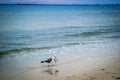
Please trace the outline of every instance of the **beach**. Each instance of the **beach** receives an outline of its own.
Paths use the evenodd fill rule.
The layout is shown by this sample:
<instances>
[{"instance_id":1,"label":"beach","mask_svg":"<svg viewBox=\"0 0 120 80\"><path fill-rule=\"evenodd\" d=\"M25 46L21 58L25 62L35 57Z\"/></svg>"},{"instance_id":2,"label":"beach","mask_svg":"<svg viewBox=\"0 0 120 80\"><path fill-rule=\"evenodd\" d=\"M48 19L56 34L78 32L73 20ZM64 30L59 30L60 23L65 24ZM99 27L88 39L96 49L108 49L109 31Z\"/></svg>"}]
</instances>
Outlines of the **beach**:
<instances>
[{"instance_id":1,"label":"beach","mask_svg":"<svg viewBox=\"0 0 120 80\"><path fill-rule=\"evenodd\" d=\"M75 60L65 63L60 63L49 67L46 65L42 65L42 67L38 66L39 67L32 67L24 68L22 72L21 71L17 73L16 73L12 76L8 77L7 79L3 78L0 79L9 80L35 80L33 79L38 80L49 80L47 79L52 80L119 80L120 78L120 65L119 60L120 62L120 56L112 56L110 57L106 57L102 58L104 57L97 59L98 58L91 59L93 58L87 58L89 59L82 62L81 60L78 60L80 59ZM2 73L2 71L4 72L5 70L1 70ZM9 72L8 74L10 75ZM35 66L34 64L33 66Z\"/></svg>"},{"instance_id":2,"label":"beach","mask_svg":"<svg viewBox=\"0 0 120 80\"><path fill-rule=\"evenodd\" d=\"M116 46L120 44L115 44L115 42L111 43L113 44L109 44L105 46L103 51L103 47L99 47L102 45L100 44L93 47L92 48L87 48L87 50L90 49L89 50L94 53L88 53L89 51L80 56L67 57L62 58L58 57L59 61L59 62L53 65L50 65L48 68L48 64L41 64L39 61L38 63L33 65L32 61L31 64L26 66L20 67L16 69L12 67L11 69L1 70L1 79L8 80L35 80L33 79L38 80L62 80L60 79L65 80L119 80L120 78L120 65L119 60L120 62L120 56L118 52L119 51L118 48L115 52L115 48L111 48L114 49L113 51L108 51L109 48L110 50L110 46L113 45L113 46L116 45ZM84 46L87 47L89 46ZM102 54L97 54L100 53ZM33 62L35 63L34 60Z\"/></svg>"},{"instance_id":3,"label":"beach","mask_svg":"<svg viewBox=\"0 0 120 80\"><path fill-rule=\"evenodd\" d=\"M61 79L64 80L119 80L120 78L120 71L119 73L120 69L120 64L117 62L112 63L114 64L106 65L102 65L98 67L90 67L92 68L86 71L85 69L85 71L70 75L69 75ZM58 80L62 80L60 79L62 78L58 79ZM56 78L55 80L57 80Z\"/></svg>"},{"instance_id":4,"label":"beach","mask_svg":"<svg viewBox=\"0 0 120 80\"><path fill-rule=\"evenodd\" d=\"M0 5L0 62L0 80L120 80L120 36L120 5ZM43 60L50 58L52 56L56 56L59 62L51 64L45 63L39 63Z\"/></svg>"}]
</instances>

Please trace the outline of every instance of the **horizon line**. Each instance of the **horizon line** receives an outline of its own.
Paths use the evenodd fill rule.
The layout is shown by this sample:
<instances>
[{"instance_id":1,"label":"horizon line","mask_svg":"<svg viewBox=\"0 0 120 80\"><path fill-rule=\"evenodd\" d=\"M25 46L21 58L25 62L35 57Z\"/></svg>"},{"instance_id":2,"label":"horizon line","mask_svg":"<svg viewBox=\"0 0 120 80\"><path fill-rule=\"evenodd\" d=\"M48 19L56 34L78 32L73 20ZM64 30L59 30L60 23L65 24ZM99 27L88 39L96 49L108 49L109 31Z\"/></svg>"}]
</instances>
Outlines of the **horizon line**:
<instances>
[{"instance_id":1,"label":"horizon line","mask_svg":"<svg viewBox=\"0 0 120 80\"><path fill-rule=\"evenodd\" d=\"M114 3L112 4L113 3L109 4L46 4L34 3L35 4L31 3L0 3L0 5L120 5L120 3Z\"/></svg>"}]
</instances>

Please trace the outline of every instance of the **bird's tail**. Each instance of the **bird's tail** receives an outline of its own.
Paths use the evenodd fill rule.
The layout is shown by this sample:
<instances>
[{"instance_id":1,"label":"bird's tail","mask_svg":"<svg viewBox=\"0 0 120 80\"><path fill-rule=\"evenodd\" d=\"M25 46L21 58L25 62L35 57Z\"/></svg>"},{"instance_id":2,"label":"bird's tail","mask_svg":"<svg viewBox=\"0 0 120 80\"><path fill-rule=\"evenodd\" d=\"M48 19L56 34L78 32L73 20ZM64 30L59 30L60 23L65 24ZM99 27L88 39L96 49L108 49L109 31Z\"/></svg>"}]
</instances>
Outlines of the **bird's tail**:
<instances>
[{"instance_id":1,"label":"bird's tail","mask_svg":"<svg viewBox=\"0 0 120 80\"><path fill-rule=\"evenodd\" d=\"M41 61L41 63L44 63L44 61Z\"/></svg>"}]
</instances>

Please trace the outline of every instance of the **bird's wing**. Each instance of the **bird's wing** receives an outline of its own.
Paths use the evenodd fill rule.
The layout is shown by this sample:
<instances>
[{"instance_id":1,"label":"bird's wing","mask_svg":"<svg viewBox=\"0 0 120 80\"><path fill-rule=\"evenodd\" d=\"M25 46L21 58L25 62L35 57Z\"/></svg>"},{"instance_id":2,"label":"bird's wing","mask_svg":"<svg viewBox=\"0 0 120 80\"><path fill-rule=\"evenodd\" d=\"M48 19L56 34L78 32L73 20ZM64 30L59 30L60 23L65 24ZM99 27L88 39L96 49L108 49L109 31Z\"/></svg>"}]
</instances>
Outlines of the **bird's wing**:
<instances>
[{"instance_id":1,"label":"bird's wing","mask_svg":"<svg viewBox=\"0 0 120 80\"><path fill-rule=\"evenodd\" d=\"M52 58L50 58L44 61L50 63L52 60Z\"/></svg>"}]
</instances>

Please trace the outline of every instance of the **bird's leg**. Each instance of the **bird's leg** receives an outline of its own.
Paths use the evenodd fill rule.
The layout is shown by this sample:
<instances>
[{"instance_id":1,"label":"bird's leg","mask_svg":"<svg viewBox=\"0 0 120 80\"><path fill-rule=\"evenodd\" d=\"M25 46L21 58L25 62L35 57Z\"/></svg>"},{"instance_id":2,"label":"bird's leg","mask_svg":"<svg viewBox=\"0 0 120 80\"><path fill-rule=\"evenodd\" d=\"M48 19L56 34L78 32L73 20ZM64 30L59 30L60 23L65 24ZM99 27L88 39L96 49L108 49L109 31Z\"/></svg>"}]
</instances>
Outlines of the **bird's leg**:
<instances>
[{"instance_id":1,"label":"bird's leg","mask_svg":"<svg viewBox=\"0 0 120 80\"><path fill-rule=\"evenodd\" d=\"M52 61L51 66L54 66L53 62Z\"/></svg>"},{"instance_id":2,"label":"bird's leg","mask_svg":"<svg viewBox=\"0 0 120 80\"><path fill-rule=\"evenodd\" d=\"M49 63L48 62L48 67L50 67Z\"/></svg>"},{"instance_id":3,"label":"bird's leg","mask_svg":"<svg viewBox=\"0 0 120 80\"><path fill-rule=\"evenodd\" d=\"M53 66L53 63L50 64Z\"/></svg>"},{"instance_id":4,"label":"bird's leg","mask_svg":"<svg viewBox=\"0 0 120 80\"><path fill-rule=\"evenodd\" d=\"M54 60L55 66L58 61L57 57L55 57Z\"/></svg>"}]
</instances>

